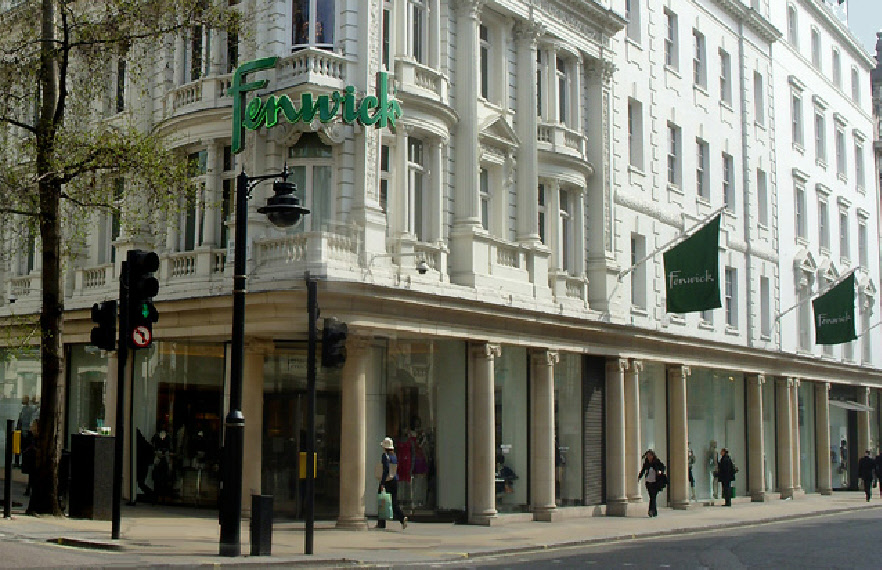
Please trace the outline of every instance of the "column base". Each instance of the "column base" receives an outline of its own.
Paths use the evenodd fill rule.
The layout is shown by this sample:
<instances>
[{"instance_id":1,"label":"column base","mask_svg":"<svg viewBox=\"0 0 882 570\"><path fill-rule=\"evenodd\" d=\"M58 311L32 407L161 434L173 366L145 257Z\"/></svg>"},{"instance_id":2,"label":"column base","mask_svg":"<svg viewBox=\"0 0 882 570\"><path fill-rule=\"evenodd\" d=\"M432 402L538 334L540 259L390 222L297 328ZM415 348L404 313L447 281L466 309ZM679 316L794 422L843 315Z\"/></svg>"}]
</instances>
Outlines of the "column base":
<instances>
[{"instance_id":1,"label":"column base","mask_svg":"<svg viewBox=\"0 0 882 570\"><path fill-rule=\"evenodd\" d=\"M369 527L368 522L364 517L342 517L337 520L335 527L340 529L353 530L368 530Z\"/></svg>"},{"instance_id":2,"label":"column base","mask_svg":"<svg viewBox=\"0 0 882 570\"><path fill-rule=\"evenodd\" d=\"M606 507L606 515L611 516L626 517L628 514L628 503L627 499L616 499L614 500L608 500Z\"/></svg>"},{"instance_id":3,"label":"column base","mask_svg":"<svg viewBox=\"0 0 882 570\"><path fill-rule=\"evenodd\" d=\"M789 499L793 499L794 497L794 489L792 488L784 488L780 490L779 495L780 499L784 500Z\"/></svg>"},{"instance_id":4,"label":"column base","mask_svg":"<svg viewBox=\"0 0 882 570\"><path fill-rule=\"evenodd\" d=\"M819 494L824 495L832 495L833 493L833 489L831 488L820 488L819 490Z\"/></svg>"},{"instance_id":5,"label":"column base","mask_svg":"<svg viewBox=\"0 0 882 570\"><path fill-rule=\"evenodd\" d=\"M468 519L468 524L475 525L486 526L490 526L494 523L492 522L497 519L497 514L494 510L492 513L469 514Z\"/></svg>"},{"instance_id":6,"label":"column base","mask_svg":"<svg viewBox=\"0 0 882 570\"><path fill-rule=\"evenodd\" d=\"M541 522L552 522L560 519L556 507L541 507L533 510L533 520Z\"/></svg>"},{"instance_id":7,"label":"column base","mask_svg":"<svg viewBox=\"0 0 882 570\"><path fill-rule=\"evenodd\" d=\"M798 488L793 489L792 493L792 497L794 500L803 499L805 498L806 494L805 490L800 487Z\"/></svg>"},{"instance_id":8,"label":"column base","mask_svg":"<svg viewBox=\"0 0 882 570\"><path fill-rule=\"evenodd\" d=\"M770 491L760 491L758 492L752 492L750 496L752 502L769 502L776 499L780 497L779 493Z\"/></svg>"},{"instance_id":9,"label":"column base","mask_svg":"<svg viewBox=\"0 0 882 570\"><path fill-rule=\"evenodd\" d=\"M670 504L671 508L675 510L687 510L693 508L690 499L681 500L671 501Z\"/></svg>"}]
</instances>

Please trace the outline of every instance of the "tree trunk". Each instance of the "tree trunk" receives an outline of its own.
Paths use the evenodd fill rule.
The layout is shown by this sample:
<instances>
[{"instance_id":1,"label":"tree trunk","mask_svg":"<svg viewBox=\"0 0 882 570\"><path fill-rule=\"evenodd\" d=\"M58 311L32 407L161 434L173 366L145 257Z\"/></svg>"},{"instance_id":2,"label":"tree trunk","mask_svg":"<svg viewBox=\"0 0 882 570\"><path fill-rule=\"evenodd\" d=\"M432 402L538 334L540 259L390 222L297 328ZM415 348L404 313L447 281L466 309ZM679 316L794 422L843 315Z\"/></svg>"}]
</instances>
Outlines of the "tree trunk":
<instances>
[{"instance_id":1,"label":"tree trunk","mask_svg":"<svg viewBox=\"0 0 882 570\"><path fill-rule=\"evenodd\" d=\"M60 209L61 181L52 172L56 130L58 93L58 72L55 47L55 0L42 0L41 24L42 30L41 60L39 81L42 99L36 137L37 146L36 166L39 177L40 212L39 221L42 256L42 303L40 320L41 330L41 399L37 438L37 447L35 471L31 474L32 492L28 513L62 515L57 501L61 422L64 387L62 340L63 299L60 275Z\"/></svg>"}]
</instances>

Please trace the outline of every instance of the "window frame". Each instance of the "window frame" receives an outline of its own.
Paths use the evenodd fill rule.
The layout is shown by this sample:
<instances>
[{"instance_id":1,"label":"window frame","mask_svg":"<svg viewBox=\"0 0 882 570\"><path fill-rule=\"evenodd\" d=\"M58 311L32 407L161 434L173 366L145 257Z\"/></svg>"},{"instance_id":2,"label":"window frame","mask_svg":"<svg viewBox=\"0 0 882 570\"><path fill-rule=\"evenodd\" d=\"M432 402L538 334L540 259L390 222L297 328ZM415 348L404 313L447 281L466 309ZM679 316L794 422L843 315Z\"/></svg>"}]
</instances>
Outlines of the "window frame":
<instances>
[{"instance_id":1,"label":"window frame","mask_svg":"<svg viewBox=\"0 0 882 570\"><path fill-rule=\"evenodd\" d=\"M291 51L296 51L308 48L313 48L334 51L339 24L337 16L337 0L290 0L288 4L290 12L289 22L291 27L289 36L291 44ZM306 22L308 30L308 35L303 42L303 35L298 33L298 24L295 20L297 17L298 9L302 6L301 2L308 2L308 22L300 21L299 28ZM321 28L322 40L324 40L325 24L331 18L331 34L330 41L321 41L316 37L317 31ZM321 16L330 13L330 18ZM331 2L329 8L324 2ZM322 9L318 9L321 3Z\"/></svg>"},{"instance_id":2,"label":"window frame","mask_svg":"<svg viewBox=\"0 0 882 570\"><path fill-rule=\"evenodd\" d=\"M709 144L702 139L697 137L696 140L696 192L697 196L706 200L710 200L710 185Z\"/></svg>"},{"instance_id":3,"label":"window frame","mask_svg":"<svg viewBox=\"0 0 882 570\"><path fill-rule=\"evenodd\" d=\"M678 15L667 8L664 8L665 22L666 29L664 41L664 62L665 66L675 71L679 71Z\"/></svg>"},{"instance_id":4,"label":"window frame","mask_svg":"<svg viewBox=\"0 0 882 570\"><path fill-rule=\"evenodd\" d=\"M693 28L693 82L695 86L705 90L707 89L707 68L706 37L698 30Z\"/></svg>"},{"instance_id":5,"label":"window frame","mask_svg":"<svg viewBox=\"0 0 882 570\"><path fill-rule=\"evenodd\" d=\"M737 272L736 268L730 266L726 266L724 272L724 302L726 326L734 329L738 329L738 309L737 304L738 300L737 295Z\"/></svg>"},{"instance_id":6,"label":"window frame","mask_svg":"<svg viewBox=\"0 0 882 570\"><path fill-rule=\"evenodd\" d=\"M669 186L680 187L682 180L682 141L681 128L675 123L668 121L668 143L667 166L667 182Z\"/></svg>"},{"instance_id":7,"label":"window frame","mask_svg":"<svg viewBox=\"0 0 882 570\"><path fill-rule=\"evenodd\" d=\"M720 97L722 102L731 108L733 102L732 83L731 60L731 55L725 50L719 49L720 61Z\"/></svg>"}]
</instances>

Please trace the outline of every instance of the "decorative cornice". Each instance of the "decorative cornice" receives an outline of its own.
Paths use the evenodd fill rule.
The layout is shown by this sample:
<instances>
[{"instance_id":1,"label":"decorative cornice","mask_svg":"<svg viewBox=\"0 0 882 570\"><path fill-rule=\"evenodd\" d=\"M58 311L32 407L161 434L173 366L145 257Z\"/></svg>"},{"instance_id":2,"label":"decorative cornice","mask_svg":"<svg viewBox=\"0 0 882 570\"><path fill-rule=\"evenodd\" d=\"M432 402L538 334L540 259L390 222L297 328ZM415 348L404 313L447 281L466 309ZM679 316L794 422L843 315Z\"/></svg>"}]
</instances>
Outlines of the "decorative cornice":
<instances>
[{"instance_id":1,"label":"decorative cornice","mask_svg":"<svg viewBox=\"0 0 882 570\"><path fill-rule=\"evenodd\" d=\"M741 2L734 0L714 0L715 3L736 20L744 23L755 33L770 44L775 42L782 37L782 33L758 12L754 9Z\"/></svg>"}]
</instances>

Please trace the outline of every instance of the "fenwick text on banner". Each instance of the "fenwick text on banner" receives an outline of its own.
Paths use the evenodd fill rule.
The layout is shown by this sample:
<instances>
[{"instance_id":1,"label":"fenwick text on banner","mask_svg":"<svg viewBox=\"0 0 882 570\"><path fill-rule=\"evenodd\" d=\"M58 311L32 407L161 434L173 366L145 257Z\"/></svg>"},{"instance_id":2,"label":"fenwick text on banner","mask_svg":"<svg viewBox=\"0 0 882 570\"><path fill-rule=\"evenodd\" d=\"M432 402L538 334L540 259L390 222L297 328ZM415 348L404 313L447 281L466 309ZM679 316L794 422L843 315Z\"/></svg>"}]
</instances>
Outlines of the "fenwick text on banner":
<instances>
[{"instance_id":1,"label":"fenwick text on banner","mask_svg":"<svg viewBox=\"0 0 882 570\"><path fill-rule=\"evenodd\" d=\"M855 295L855 282L854 273L851 273L837 285L831 288L812 302L813 306L815 322L815 343L821 345L830 345L846 343L856 339L855 328Z\"/></svg>"},{"instance_id":2,"label":"fenwick text on banner","mask_svg":"<svg viewBox=\"0 0 882 570\"><path fill-rule=\"evenodd\" d=\"M245 63L236 69L228 92L233 98L232 153L238 153L243 149L245 129L256 130L263 126L270 128L278 124L280 113L288 123L302 122L310 123L317 117L321 123L327 123L338 117L346 124L358 123L379 128L393 127L402 114L399 102L388 97L388 74L380 71L377 75L377 95L367 95L356 102L356 87L349 85L342 92L337 91L317 96L306 91L300 95L300 107L296 107L288 95L271 95L264 101L259 97L255 97L245 105L245 93L265 88L269 81L263 80L243 83L245 76L250 73L275 68L278 57L269 57Z\"/></svg>"},{"instance_id":3,"label":"fenwick text on banner","mask_svg":"<svg viewBox=\"0 0 882 570\"><path fill-rule=\"evenodd\" d=\"M686 313L713 309L722 307L719 281L719 234L721 213L679 244L663 254L664 258L666 293L666 310L670 313Z\"/></svg>"}]
</instances>

